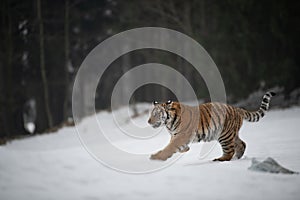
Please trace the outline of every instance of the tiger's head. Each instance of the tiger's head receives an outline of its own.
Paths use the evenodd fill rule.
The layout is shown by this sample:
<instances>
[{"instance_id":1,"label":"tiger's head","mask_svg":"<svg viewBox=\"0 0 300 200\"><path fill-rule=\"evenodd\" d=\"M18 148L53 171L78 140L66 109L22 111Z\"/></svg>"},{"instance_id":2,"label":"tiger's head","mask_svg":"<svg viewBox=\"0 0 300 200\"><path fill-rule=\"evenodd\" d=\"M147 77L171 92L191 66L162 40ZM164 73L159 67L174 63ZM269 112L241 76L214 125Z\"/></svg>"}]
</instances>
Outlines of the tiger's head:
<instances>
[{"instance_id":1,"label":"tiger's head","mask_svg":"<svg viewBox=\"0 0 300 200\"><path fill-rule=\"evenodd\" d=\"M157 128L165 125L170 121L173 116L173 113L175 109L173 107L175 102L173 102L170 100L165 103L161 103L161 104L156 101L153 102L154 107L152 111L149 119L148 122L153 128Z\"/></svg>"}]
</instances>

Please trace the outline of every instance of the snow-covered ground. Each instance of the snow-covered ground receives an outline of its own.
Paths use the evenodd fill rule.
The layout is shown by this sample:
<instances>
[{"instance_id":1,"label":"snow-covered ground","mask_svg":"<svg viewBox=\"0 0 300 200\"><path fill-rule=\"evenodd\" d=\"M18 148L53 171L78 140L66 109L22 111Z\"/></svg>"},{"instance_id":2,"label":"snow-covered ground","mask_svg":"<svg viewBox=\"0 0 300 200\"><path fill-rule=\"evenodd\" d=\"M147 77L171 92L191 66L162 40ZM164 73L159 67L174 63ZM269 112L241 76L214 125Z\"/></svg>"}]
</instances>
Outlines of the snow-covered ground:
<instances>
[{"instance_id":1,"label":"snow-covered ground","mask_svg":"<svg viewBox=\"0 0 300 200\"><path fill-rule=\"evenodd\" d=\"M255 157L261 160L267 157L272 157L285 167L295 171L300 171L300 107L296 107L284 110L274 110L267 113L266 117L257 123L251 123L245 122L241 130L241 137L248 145L243 159L229 162L217 163L206 162L221 154L221 149L218 145L204 160L199 160L199 151L203 148L203 144L193 144L190 151L169 167L152 173L136 174L121 173L104 166L94 159L83 147L78 138L75 128L70 127L61 129L58 133L42 135L20 140L16 140L0 148L0 200L6 200L21 199L25 200L44 199L126 199L216 199L300 199L300 175L269 174L250 171L246 169L251 165L251 158ZM168 142L168 133L164 129L154 137L134 143L135 140L121 138L113 143L119 147L136 153L140 151L151 153L157 151ZM112 133L123 133L109 119L111 114L102 111L98 116L99 121L103 121L103 129L108 130ZM86 118L80 125L79 129L87 134L97 131L96 125L92 124L90 118ZM134 120L137 123L145 124L149 116L145 115ZM146 132L150 135L156 130L146 127ZM124 111L120 110L118 114L121 118ZM124 122L124 128L131 128ZM142 164L129 161L134 165ZM113 159L122 159L115 156Z\"/></svg>"}]
</instances>

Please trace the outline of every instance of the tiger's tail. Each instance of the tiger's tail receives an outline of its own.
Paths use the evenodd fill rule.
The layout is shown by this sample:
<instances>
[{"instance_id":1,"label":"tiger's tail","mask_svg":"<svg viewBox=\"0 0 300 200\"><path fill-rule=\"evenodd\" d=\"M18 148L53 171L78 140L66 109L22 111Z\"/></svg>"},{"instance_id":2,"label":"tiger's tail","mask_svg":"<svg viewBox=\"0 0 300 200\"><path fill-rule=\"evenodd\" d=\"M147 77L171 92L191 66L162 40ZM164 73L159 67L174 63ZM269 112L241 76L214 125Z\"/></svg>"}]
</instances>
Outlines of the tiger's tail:
<instances>
[{"instance_id":1,"label":"tiger's tail","mask_svg":"<svg viewBox=\"0 0 300 200\"><path fill-rule=\"evenodd\" d=\"M269 108L270 101L272 97L276 95L276 93L272 92L267 92L263 97L260 108L256 111L251 111L243 110L243 115L244 119L250 122L256 122L260 120L260 119L264 117L265 113Z\"/></svg>"}]
</instances>

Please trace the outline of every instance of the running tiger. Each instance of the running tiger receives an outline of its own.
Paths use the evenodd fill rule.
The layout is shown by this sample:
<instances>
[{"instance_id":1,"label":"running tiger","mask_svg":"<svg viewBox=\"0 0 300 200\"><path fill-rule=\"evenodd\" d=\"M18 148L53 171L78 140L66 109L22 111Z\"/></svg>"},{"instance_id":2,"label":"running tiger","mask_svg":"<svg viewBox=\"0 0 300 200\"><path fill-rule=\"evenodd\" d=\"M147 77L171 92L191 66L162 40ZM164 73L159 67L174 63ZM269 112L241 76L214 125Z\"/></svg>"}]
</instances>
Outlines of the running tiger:
<instances>
[{"instance_id":1,"label":"running tiger","mask_svg":"<svg viewBox=\"0 0 300 200\"><path fill-rule=\"evenodd\" d=\"M214 161L228 161L234 158L240 159L243 155L246 147L246 143L239 138L239 130L241 127L244 119L250 122L257 122L264 116L266 111L268 110L271 97L276 94L273 92L267 92L263 97L260 108L256 111L248 111L244 109L231 106L226 104L218 103L207 103L194 107L189 106L175 102L170 101L163 103L153 102L154 106L149 119L148 122L154 129L165 125L171 135L171 139L168 145L162 150L150 156L150 159L159 160L165 160L167 159L177 152L183 153L189 150L189 144L192 142L199 142L201 141L208 142L216 139L221 145L223 152L222 156L213 160Z\"/></svg>"}]
</instances>

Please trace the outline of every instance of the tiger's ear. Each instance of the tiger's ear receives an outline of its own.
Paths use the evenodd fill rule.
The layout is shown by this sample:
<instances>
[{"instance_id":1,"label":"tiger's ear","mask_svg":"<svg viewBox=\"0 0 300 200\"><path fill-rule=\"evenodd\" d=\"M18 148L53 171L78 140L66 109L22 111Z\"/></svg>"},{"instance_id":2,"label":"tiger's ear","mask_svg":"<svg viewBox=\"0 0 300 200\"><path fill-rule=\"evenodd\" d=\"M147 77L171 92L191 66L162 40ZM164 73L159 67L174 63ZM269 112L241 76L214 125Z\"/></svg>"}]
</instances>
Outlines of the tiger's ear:
<instances>
[{"instance_id":1,"label":"tiger's ear","mask_svg":"<svg viewBox=\"0 0 300 200\"><path fill-rule=\"evenodd\" d=\"M172 100L168 100L166 103L167 105L172 103Z\"/></svg>"},{"instance_id":2,"label":"tiger's ear","mask_svg":"<svg viewBox=\"0 0 300 200\"><path fill-rule=\"evenodd\" d=\"M165 104L166 105L166 109L171 109L172 107L173 100L172 102L172 100L168 100Z\"/></svg>"},{"instance_id":3,"label":"tiger's ear","mask_svg":"<svg viewBox=\"0 0 300 200\"><path fill-rule=\"evenodd\" d=\"M157 101L153 101L153 105L157 105L159 103Z\"/></svg>"}]
</instances>

